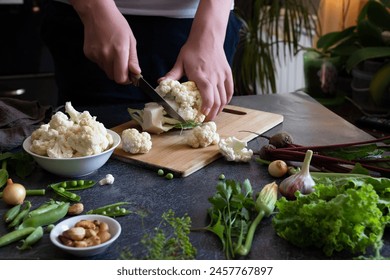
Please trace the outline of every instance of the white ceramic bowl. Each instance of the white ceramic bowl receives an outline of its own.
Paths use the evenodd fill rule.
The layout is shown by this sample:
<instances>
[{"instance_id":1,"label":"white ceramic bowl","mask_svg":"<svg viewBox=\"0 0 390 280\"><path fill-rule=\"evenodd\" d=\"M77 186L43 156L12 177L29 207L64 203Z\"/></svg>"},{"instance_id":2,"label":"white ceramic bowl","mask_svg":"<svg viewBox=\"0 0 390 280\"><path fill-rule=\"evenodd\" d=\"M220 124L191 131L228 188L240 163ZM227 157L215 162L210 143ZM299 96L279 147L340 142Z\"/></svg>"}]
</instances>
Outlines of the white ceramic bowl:
<instances>
[{"instance_id":1,"label":"white ceramic bowl","mask_svg":"<svg viewBox=\"0 0 390 280\"><path fill-rule=\"evenodd\" d=\"M30 151L31 143L31 136L25 139L23 143L23 149L32 156L39 166L48 171L54 174L65 177L79 177L87 175L92 173L97 170L105 164L112 154L114 150L119 144L121 140L120 136L115 132L111 130L107 129L108 133L112 134L113 140L113 144L111 148L99 154L90 156L69 158L52 158L45 156L38 155Z\"/></svg>"},{"instance_id":2,"label":"white ceramic bowl","mask_svg":"<svg viewBox=\"0 0 390 280\"><path fill-rule=\"evenodd\" d=\"M121 227L119 223L113 218L107 216L99 215L94 215L80 215L69 218L60 222L51 230L50 235L50 239L53 244L59 248L67 252L76 256L83 257L93 256L102 253L118 238L121 233ZM98 245L87 247L80 248L67 246L61 243L59 237L64 231L74 227L75 224L81 220L98 220L107 223L109 227L109 231L112 237L107 241Z\"/></svg>"}]
</instances>

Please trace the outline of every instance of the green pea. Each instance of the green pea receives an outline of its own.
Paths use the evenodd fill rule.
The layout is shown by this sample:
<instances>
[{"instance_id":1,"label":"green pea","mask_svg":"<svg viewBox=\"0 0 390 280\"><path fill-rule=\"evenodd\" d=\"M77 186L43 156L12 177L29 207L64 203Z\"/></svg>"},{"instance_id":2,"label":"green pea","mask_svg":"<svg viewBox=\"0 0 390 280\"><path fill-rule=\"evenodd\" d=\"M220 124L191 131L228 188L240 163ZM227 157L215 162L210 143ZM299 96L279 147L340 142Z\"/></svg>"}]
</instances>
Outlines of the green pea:
<instances>
[{"instance_id":1,"label":"green pea","mask_svg":"<svg viewBox=\"0 0 390 280\"><path fill-rule=\"evenodd\" d=\"M174 177L172 173L167 173L165 177L165 178L170 180L174 178Z\"/></svg>"},{"instance_id":2,"label":"green pea","mask_svg":"<svg viewBox=\"0 0 390 280\"><path fill-rule=\"evenodd\" d=\"M70 186L74 187L78 185L78 182L76 181L70 181Z\"/></svg>"},{"instance_id":3,"label":"green pea","mask_svg":"<svg viewBox=\"0 0 390 280\"><path fill-rule=\"evenodd\" d=\"M225 180L225 175L224 174L220 174L219 176L219 180Z\"/></svg>"},{"instance_id":4,"label":"green pea","mask_svg":"<svg viewBox=\"0 0 390 280\"><path fill-rule=\"evenodd\" d=\"M65 191L64 187L61 187L57 189L59 190L57 191L61 192L65 192Z\"/></svg>"},{"instance_id":5,"label":"green pea","mask_svg":"<svg viewBox=\"0 0 390 280\"><path fill-rule=\"evenodd\" d=\"M158 169L157 173L159 176L163 176L164 174L164 170L160 169Z\"/></svg>"},{"instance_id":6,"label":"green pea","mask_svg":"<svg viewBox=\"0 0 390 280\"><path fill-rule=\"evenodd\" d=\"M79 186L84 186L85 182L84 180L79 180L78 183Z\"/></svg>"},{"instance_id":7,"label":"green pea","mask_svg":"<svg viewBox=\"0 0 390 280\"><path fill-rule=\"evenodd\" d=\"M62 188L66 188L67 186L67 182L62 182L58 185Z\"/></svg>"}]
</instances>

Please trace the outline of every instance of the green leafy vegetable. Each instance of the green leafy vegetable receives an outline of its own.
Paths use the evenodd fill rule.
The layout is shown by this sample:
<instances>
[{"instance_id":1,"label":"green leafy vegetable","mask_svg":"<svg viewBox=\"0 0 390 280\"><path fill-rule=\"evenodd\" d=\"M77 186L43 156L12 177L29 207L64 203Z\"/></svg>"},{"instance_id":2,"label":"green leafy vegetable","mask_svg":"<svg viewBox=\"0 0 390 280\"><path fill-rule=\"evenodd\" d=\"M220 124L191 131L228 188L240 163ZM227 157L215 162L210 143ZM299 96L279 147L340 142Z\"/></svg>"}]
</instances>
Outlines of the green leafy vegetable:
<instances>
[{"instance_id":1,"label":"green leafy vegetable","mask_svg":"<svg viewBox=\"0 0 390 280\"><path fill-rule=\"evenodd\" d=\"M18 177L23 178L29 176L32 172L35 166L35 162L33 158L28 154L23 151L12 153L10 152L0 153L0 160L1 164L0 175L0 188L5 185L6 179L9 175L8 173L8 169L12 169Z\"/></svg>"},{"instance_id":2,"label":"green leafy vegetable","mask_svg":"<svg viewBox=\"0 0 390 280\"><path fill-rule=\"evenodd\" d=\"M211 221L208 226L203 229L213 232L220 240L227 259L232 259L241 256L247 255L251 251L252 242L256 229L264 216L269 216L273 211L277 195L277 185L273 183L266 185L260 193L256 200L253 196L253 191L249 180L247 179L242 183L232 180L221 180L220 178L216 187L217 190L213 197L208 200L213 206L207 210Z\"/></svg>"},{"instance_id":3,"label":"green leafy vegetable","mask_svg":"<svg viewBox=\"0 0 390 280\"><path fill-rule=\"evenodd\" d=\"M390 205L390 180L386 178L376 178L364 175L338 174L328 174L311 173L316 183L315 191L307 195L299 195L295 201L289 201L284 198L279 199L276 203L278 211L272 221L278 235L296 245L302 247L317 247L322 249L326 255L330 256L335 252L348 251L354 254L366 254L371 248L374 252L372 258L381 258L380 250L383 245L382 237L386 226L390 223L389 209Z\"/></svg>"}]
</instances>

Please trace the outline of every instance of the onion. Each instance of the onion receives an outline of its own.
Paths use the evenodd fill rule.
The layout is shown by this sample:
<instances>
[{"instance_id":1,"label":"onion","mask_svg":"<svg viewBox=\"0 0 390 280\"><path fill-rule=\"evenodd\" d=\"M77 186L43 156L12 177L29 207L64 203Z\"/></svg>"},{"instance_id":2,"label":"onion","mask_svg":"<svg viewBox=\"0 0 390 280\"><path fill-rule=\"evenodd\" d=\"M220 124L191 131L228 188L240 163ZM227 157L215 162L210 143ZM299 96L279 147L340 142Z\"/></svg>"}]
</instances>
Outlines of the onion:
<instances>
[{"instance_id":1,"label":"onion","mask_svg":"<svg viewBox=\"0 0 390 280\"><path fill-rule=\"evenodd\" d=\"M288 167L286 163L284 161L280 160L274 160L276 161L272 161L268 166L268 171L271 176L279 178L280 177L284 176L288 171Z\"/></svg>"},{"instance_id":2,"label":"onion","mask_svg":"<svg viewBox=\"0 0 390 280\"><path fill-rule=\"evenodd\" d=\"M13 183L12 179L7 179L7 184L3 191L2 198L5 203L9 205L16 205L21 204L23 203L26 196L26 190L23 185L17 183Z\"/></svg>"}]
</instances>

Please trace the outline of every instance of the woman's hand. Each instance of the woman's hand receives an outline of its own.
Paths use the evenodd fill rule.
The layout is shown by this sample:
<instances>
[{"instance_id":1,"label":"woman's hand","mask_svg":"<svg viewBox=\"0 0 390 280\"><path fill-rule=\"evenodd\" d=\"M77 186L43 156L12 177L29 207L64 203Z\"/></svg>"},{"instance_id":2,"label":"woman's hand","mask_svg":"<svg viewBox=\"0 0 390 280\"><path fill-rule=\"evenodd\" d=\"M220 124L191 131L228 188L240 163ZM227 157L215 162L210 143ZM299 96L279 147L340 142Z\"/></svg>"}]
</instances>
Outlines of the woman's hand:
<instances>
[{"instance_id":1,"label":"woman's hand","mask_svg":"<svg viewBox=\"0 0 390 280\"><path fill-rule=\"evenodd\" d=\"M126 20L116 7L114 1L100 0L84 0L80 1L74 0L71 3L80 16L84 26L84 53L90 60L98 64L101 69L103 69L109 78L120 84L125 84L130 83L129 76L129 72L135 74L140 74L141 71L139 66L136 47L136 40L130 27Z\"/></svg>"}]
</instances>

